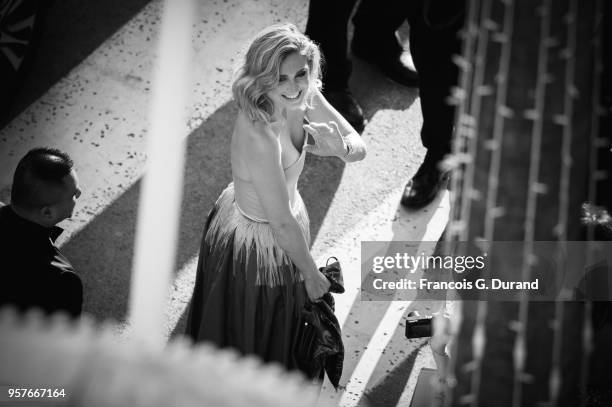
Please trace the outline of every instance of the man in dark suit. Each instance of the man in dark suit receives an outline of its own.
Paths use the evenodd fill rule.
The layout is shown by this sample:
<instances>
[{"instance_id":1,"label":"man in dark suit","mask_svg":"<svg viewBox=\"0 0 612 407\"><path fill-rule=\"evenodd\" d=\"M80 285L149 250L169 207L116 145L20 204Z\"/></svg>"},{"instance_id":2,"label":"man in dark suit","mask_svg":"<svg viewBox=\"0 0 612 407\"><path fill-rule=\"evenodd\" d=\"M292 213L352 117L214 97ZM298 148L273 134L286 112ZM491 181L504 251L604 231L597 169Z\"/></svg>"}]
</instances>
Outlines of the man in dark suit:
<instances>
[{"instance_id":1,"label":"man in dark suit","mask_svg":"<svg viewBox=\"0 0 612 407\"><path fill-rule=\"evenodd\" d=\"M23 311L32 308L38 308L47 313L62 311L74 316L80 315L82 310L83 287L80 279L67 259L62 254L54 243L57 237L62 233L62 229L56 226L61 221L72 216L76 201L81 192L73 163L68 155L55 149L38 148L30 151L19 162L14 174L10 205L0 207L0 307L9 305Z\"/></svg>"}]
</instances>

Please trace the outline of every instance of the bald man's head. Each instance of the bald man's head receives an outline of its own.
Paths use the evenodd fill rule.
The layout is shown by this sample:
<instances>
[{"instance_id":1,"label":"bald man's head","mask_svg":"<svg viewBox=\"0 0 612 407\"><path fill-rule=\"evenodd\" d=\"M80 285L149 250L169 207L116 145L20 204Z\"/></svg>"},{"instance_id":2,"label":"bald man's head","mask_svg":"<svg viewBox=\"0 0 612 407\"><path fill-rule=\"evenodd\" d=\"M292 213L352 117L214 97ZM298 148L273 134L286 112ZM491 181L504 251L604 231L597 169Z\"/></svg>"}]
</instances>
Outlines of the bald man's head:
<instances>
[{"instance_id":1,"label":"bald man's head","mask_svg":"<svg viewBox=\"0 0 612 407\"><path fill-rule=\"evenodd\" d=\"M36 148L28 152L19 162L14 175L11 196L11 206L20 211L35 217L33 220L46 226L51 226L71 216L74 204L80 193L76 173L73 168L73 163L68 155L56 149L42 148Z\"/></svg>"}]
</instances>

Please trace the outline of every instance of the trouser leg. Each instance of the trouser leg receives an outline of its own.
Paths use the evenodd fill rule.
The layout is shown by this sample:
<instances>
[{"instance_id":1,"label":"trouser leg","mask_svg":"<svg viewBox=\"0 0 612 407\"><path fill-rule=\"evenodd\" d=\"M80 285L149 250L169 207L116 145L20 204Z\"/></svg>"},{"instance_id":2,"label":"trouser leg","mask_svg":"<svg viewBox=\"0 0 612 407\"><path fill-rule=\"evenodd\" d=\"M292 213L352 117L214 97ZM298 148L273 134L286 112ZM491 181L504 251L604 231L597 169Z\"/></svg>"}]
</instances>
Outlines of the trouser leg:
<instances>
[{"instance_id":1,"label":"trouser leg","mask_svg":"<svg viewBox=\"0 0 612 407\"><path fill-rule=\"evenodd\" d=\"M347 28L350 15L357 0L335 0L331 1L321 0L310 0L306 35L319 45L324 58L323 71L323 83L326 90L333 91L346 89L351 72L351 63L347 55L348 47L347 36Z\"/></svg>"},{"instance_id":2,"label":"trouser leg","mask_svg":"<svg viewBox=\"0 0 612 407\"><path fill-rule=\"evenodd\" d=\"M407 12L407 4L406 0L361 0L353 18L354 30L354 34L353 41L363 49L371 50L382 55L397 56L403 51L396 38L395 33L405 20Z\"/></svg>"},{"instance_id":3,"label":"trouser leg","mask_svg":"<svg viewBox=\"0 0 612 407\"><path fill-rule=\"evenodd\" d=\"M460 13L464 14L458 5L452 14L447 10L443 10L447 15L436 15L436 7L443 7L439 3L431 2L428 6L432 10L426 9L427 1L421 0L412 1L408 13L408 19L410 26L410 50L420 79L419 90L423 120L421 135L423 146L428 149L428 154L433 156L437 159L451 151L451 140L454 126L455 110L448 102L452 87L457 85L459 70L452 60L452 56L461 53L461 42L458 37L458 33L463 24L463 15L458 18L452 18ZM450 21L452 24L444 24Z\"/></svg>"}]
</instances>

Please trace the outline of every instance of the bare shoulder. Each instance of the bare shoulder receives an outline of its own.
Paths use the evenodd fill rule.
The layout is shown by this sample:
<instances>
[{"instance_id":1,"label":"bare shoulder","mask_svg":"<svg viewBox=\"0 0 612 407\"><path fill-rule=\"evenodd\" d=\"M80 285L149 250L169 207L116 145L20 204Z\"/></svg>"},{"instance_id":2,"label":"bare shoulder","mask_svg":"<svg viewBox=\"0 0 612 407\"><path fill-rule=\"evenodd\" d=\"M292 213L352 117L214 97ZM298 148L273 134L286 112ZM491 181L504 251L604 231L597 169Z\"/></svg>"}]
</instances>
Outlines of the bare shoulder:
<instances>
[{"instance_id":1,"label":"bare shoulder","mask_svg":"<svg viewBox=\"0 0 612 407\"><path fill-rule=\"evenodd\" d=\"M245 155L249 156L252 154L260 154L273 151L273 147L278 144L278 136L273 132L268 124L262 122L249 120L241 111L236 120L232 144L236 147L240 146L240 150L250 153Z\"/></svg>"}]
</instances>

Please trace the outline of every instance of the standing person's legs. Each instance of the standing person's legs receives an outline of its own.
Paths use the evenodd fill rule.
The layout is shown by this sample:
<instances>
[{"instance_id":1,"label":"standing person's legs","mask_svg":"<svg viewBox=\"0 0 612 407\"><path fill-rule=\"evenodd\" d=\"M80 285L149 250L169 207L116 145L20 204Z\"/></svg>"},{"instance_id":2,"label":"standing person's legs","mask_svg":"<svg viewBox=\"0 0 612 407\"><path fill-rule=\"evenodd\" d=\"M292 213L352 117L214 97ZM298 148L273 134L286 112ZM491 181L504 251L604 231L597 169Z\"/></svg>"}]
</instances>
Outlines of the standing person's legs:
<instances>
[{"instance_id":1,"label":"standing person's legs","mask_svg":"<svg viewBox=\"0 0 612 407\"><path fill-rule=\"evenodd\" d=\"M308 20L306 30L306 34L319 45L324 58L323 69L323 91L326 98L347 120L359 133L364 127L363 111L348 89L348 83L352 67L347 55L348 51L347 29L350 16L357 0L335 0L331 1L319 0L310 0Z\"/></svg>"},{"instance_id":2,"label":"standing person's legs","mask_svg":"<svg viewBox=\"0 0 612 407\"><path fill-rule=\"evenodd\" d=\"M425 89L420 92L420 98L423 121L421 132L422 145L426 148L430 159L439 161L451 151L451 139L454 125L455 111L454 106L448 103L451 89L457 83L458 69L449 59L441 58L431 58L431 63L427 65L421 77L421 81Z\"/></svg>"},{"instance_id":3,"label":"standing person's legs","mask_svg":"<svg viewBox=\"0 0 612 407\"><path fill-rule=\"evenodd\" d=\"M410 36L410 47L415 65L420 74L419 90L423 122L421 133L422 142L427 151L424 161L413 178L407 184L401 201L404 206L415 209L425 206L435 198L442 182L443 175L438 166L443 157L451 151L451 141L454 123L455 109L448 102L452 87L457 85L459 70L452 60L452 56L461 52L461 42L457 34L463 24L464 6L463 2L459 2L452 7L442 10L445 5L431 1L418 0L411 3L409 12Z\"/></svg>"},{"instance_id":4,"label":"standing person's legs","mask_svg":"<svg viewBox=\"0 0 612 407\"><path fill-rule=\"evenodd\" d=\"M347 54L348 49L347 34L348 21L357 0L336 0L332 1L318 0L310 0L308 19L305 34L318 44L324 57L323 78L324 85L327 90L334 91L347 89L351 71L351 64Z\"/></svg>"},{"instance_id":5,"label":"standing person's legs","mask_svg":"<svg viewBox=\"0 0 612 407\"><path fill-rule=\"evenodd\" d=\"M397 41L396 32L406 19L408 10L407 2L403 0L362 0L359 4L352 21L354 25L354 33L351 48L354 55L375 65L388 77L396 82L406 86L418 86L418 76L416 72L410 69L401 62L400 57L403 52L403 48Z\"/></svg>"},{"instance_id":6,"label":"standing person's legs","mask_svg":"<svg viewBox=\"0 0 612 407\"><path fill-rule=\"evenodd\" d=\"M406 0L362 0L359 4L352 21L354 25L354 30L353 45L380 54L397 55L403 51L396 38L395 33L406 19L407 11Z\"/></svg>"},{"instance_id":7,"label":"standing person's legs","mask_svg":"<svg viewBox=\"0 0 612 407\"><path fill-rule=\"evenodd\" d=\"M455 6L449 7L431 0L415 2L414 10L410 10L410 21L415 27L411 32L411 50L414 62L421 74L420 94L423 119L423 125L421 135L423 145L434 158L438 160L451 151L451 140L454 123L454 107L448 103L448 99L451 94L452 87L458 84L459 69L452 59L453 55L461 54L461 41L457 34L462 26L464 6L461 2L456 2ZM413 23L413 14L417 17Z\"/></svg>"}]
</instances>

